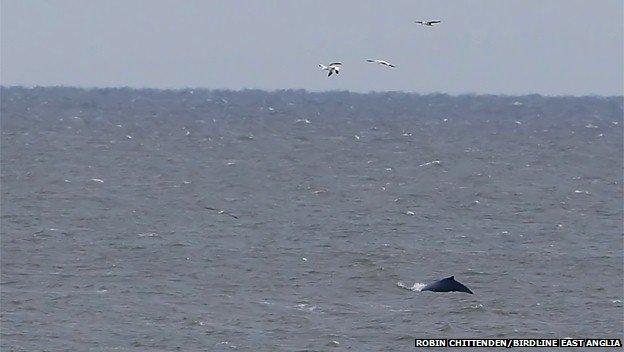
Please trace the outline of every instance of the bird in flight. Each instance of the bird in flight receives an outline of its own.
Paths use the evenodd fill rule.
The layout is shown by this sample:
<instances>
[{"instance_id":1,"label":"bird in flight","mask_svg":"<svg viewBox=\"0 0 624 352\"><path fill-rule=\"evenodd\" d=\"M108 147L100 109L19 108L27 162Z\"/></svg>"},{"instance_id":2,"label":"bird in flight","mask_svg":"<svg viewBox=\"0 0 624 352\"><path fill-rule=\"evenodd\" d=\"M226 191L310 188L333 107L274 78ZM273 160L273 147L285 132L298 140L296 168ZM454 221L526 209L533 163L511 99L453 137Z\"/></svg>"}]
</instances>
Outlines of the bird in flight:
<instances>
[{"instance_id":1,"label":"bird in flight","mask_svg":"<svg viewBox=\"0 0 624 352\"><path fill-rule=\"evenodd\" d=\"M330 63L330 64L326 66L322 64L317 65L323 70L327 70L329 73L328 72L328 77L332 75L334 73L339 74L339 70L341 69L342 63L338 62L334 62L336 63Z\"/></svg>"},{"instance_id":2,"label":"bird in flight","mask_svg":"<svg viewBox=\"0 0 624 352\"><path fill-rule=\"evenodd\" d=\"M425 26L432 26L436 24L440 23L442 22L438 20L434 20L432 21L415 21L415 23Z\"/></svg>"},{"instance_id":3,"label":"bird in flight","mask_svg":"<svg viewBox=\"0 0 624 352\"><path fill-rule=\"evenodd\" d=\"M212 207L205 206L204 208L208 210L216 211L218 215L226 215L231 217L235 219L237 219L239 218L235 215L234 215L227 211L220 209Z\"/></svg>"},{"instance_id":4,"label":"bird in flight","mask_svg":"<svg viewBox=\"0 0 624 352\"><path fill-rule=\"evenodd\" d=\"M384 60L374 59L367 59L366 61L370 63L376 63L382 65L384 65L390 67L395 68L396 66Z\"/></svg>"}]
</instances>

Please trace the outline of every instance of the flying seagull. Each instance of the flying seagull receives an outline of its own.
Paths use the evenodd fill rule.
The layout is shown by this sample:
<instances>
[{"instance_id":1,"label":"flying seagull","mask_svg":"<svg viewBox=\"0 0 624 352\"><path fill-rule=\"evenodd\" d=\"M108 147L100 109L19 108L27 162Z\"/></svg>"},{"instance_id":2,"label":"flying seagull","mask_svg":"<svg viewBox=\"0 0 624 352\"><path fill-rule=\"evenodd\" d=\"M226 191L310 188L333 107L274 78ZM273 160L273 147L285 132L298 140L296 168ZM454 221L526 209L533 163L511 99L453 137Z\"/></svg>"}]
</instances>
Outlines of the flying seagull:
<instances>
[{"instance_id":1,"label":"flying seagull","mask_svg":"<svg viewBox=\"0 0 624 352\"><path fill-rule=\"evenodd\" d=\"M226 215L231 217L235 219L238 219L238 217L234 215L227 211L220 209L212 207L205 206L204 208L208 210L216 211L218 215Z\"/></svg>"},{"instance_id":2,"label":"flying seagull","mask_svg":"<svg viewBox=\"0 0 624 352\"><path fill-rule=\"evenodd\" d=\"M384 60L372 59L368 59L365 61L372 63L378 63L376 64L384 65L390 67L395 68L396 66Z\"/></svg>"},{"instance_id":3,"label":"flying seagull","mask_svg":"<svg viewBox=\"0 0 624 352\"><path fill-rule=\"evenodd\" d=\"M328 77L332 75L334 73L339 74L339 70L341 69L342 63L338 62L334 62L336 63L331 63L327 66L326 66L322 64L317 65L323 70L327 70L329 73L328 72Z\"/></svg>"},{"instance_id":4,"label":"flying seagull","mask_svg":"<svg viewBox=\"0 0 624 352\"><path fill-rule=\"evenodd\" d=\"M437 20L433 20L435 21L415 21L415 23L425 26L432 26L436 24L441 23L441 21Z\"/></svg>"}]
</instances>

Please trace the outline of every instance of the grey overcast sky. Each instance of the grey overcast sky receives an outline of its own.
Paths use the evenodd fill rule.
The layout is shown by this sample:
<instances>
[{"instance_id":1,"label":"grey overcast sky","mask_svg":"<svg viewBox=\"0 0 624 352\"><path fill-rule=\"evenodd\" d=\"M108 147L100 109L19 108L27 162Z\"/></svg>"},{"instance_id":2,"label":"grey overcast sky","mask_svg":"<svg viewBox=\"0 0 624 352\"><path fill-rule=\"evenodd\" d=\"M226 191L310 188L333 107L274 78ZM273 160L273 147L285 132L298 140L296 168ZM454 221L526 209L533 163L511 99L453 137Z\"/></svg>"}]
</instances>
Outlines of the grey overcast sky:
<instances>
[{"instance_id":1,"label":"grey overcast sky","mask_svg":"<svg viewBox=\"0 0 624 352\"><path fill-rule=\"evenodd\" d=\"M284 0L280 1L206 0L191 1L155 0L0 0L1 23L0 82L4 85L58 85L92 87L124 86L162 88L196 87L237 89L248 88L273 89L302 88L315 91L343 89L361 92L376 91L513 94L539 93L549 95L620 95L624 93L623 22L623 0L427 0ZM340 60L344 65L341 75L328 77L316 65ZM382 58L397 64L396 70L365 63L365 58ZM415 19L439 19L443 22L432 29L414 24Z\"/></svg>"}]
</instances>

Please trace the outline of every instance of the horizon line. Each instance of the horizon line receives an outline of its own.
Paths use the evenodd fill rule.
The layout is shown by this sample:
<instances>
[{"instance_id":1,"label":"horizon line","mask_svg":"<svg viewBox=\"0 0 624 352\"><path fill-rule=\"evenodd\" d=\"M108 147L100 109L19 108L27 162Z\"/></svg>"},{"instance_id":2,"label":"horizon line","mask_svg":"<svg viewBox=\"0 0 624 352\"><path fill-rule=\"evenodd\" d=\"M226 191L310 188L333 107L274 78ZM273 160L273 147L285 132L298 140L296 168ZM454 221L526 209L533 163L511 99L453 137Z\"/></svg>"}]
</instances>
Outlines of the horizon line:
<instances>
[{"instance_id":1,"label":"horizon line","mask_svg":"<svg viewBox=\"0 0 624 352\"><path fill-rule=\"evenodd\" d=\"M376 91L371 90L366 92L340 89L332 90L310 90L303 88L280 88L276 89L254 88L236 88L238 89L226 88L192 87L193 86L179 87L146 87L124 86L88 86L66 85L8 85L0 84L0 89L66 89L89 90L106 90L125 89L139 91L143 90L162 91L185 91L189 90L196 91L217 91L234 92L257 91L268 93L274 93L284 91L301 91L311 94L336 93L345 93L365 95L370 94L378 94L391 93L426 96L431 95L444 95L452 97L471 96L488 96L511 97L520 97L535 96L551 98L561 98L568 97L581 98L585 97L602 98L624 98L624 93L608 95L593 93L579 95L571 94L560 94L524 93L511 94L507 93L479 93L475 92L457 93L435 92L423 92L396 90Z\"/></svg>"}]
</instances>

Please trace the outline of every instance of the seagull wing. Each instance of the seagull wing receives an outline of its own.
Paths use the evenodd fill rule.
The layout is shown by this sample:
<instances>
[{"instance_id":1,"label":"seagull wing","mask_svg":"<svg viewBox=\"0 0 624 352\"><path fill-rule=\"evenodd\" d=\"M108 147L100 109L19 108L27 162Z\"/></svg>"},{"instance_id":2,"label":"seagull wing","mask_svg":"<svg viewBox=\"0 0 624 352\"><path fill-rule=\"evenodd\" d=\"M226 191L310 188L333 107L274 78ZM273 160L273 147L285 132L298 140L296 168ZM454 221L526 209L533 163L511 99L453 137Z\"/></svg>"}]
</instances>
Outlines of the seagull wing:
<instances>
[{"instance_id":1,"label":"seagull wing","mask_svg":"<svg viewBox=\"0 0 624 352\"><path fill-rule=\"evenodd\" d=\"M234 215L227 211L220 209L212 207L207 206L203 207L208 210L216 211L219 214L227 215L233 218L237 219L239 218L235 215Z\"/></svg>"},{"instance_id":2,"label":"seagull wing","mask_svg":"<svg viewBox=\"0 0 624 352\"><path fill-rule=\"evenodd\" d=\"M342 63L338 62L334 62L336 63L331 63L330 62L329 67L337 67L342 65Z\"/></svg>"},{"instance_id":3,"label":"seagull wing","mask_svg":"<svg viewBox=\"0 0 624 352\"><path fill-rule=\"evenodd\" d=\"M332 75L333 71L334 70L329 70L328 77Z\"/></svg>"},{"instance_id":4,"label":"seagull wing","mask_svg":"<svg viewBox=\"0 0 624 352\"><path fill-rule=\"evenodd\" d=\"M429 21L428 23L430 24L434 24L441 23L441 21L437 20L435 21Z\"/></svg>"}]
</instances>

